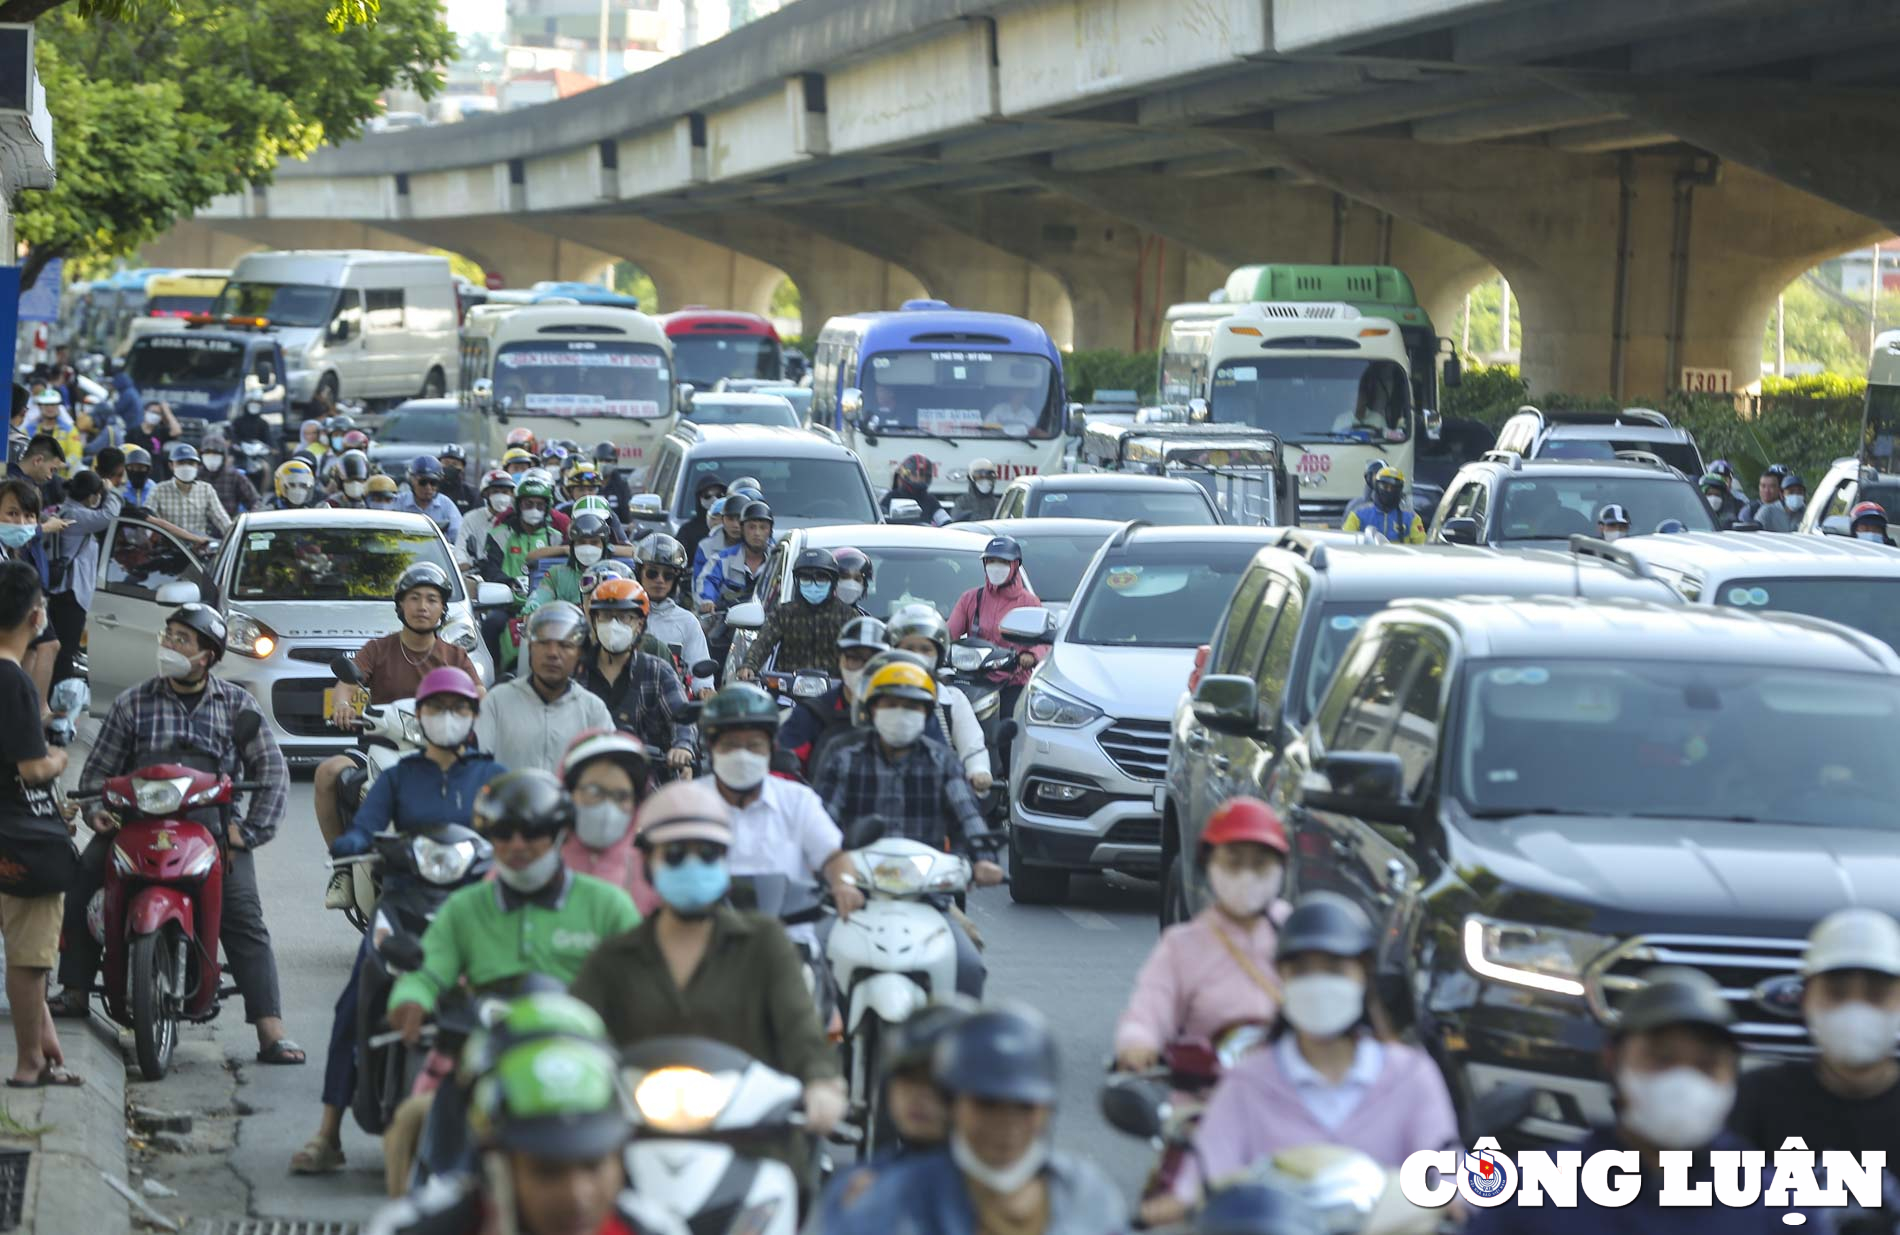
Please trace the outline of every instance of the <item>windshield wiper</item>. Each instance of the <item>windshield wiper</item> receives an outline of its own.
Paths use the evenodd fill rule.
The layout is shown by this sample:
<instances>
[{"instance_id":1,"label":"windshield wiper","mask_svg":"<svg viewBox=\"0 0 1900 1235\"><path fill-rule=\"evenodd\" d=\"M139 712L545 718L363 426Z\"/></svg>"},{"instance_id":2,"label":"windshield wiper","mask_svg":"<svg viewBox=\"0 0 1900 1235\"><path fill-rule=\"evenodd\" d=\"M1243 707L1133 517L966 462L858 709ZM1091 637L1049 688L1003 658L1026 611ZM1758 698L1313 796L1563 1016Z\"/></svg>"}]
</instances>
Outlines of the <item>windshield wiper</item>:
<instances>
[{"instance_id":1,"label":"windshield wiper","mask_svg":"<svg viewBox=\"0 0 1900 1235\"><path fill-rule=\"evenodd\" d=\"M912 426L879 426L871 431L891 436L921 436L943 442L954 448L961 448L961 441L948 436Z\"/></svg>"},{"instance_id":2,"label":"windshield wiper","mask_svg":"<svg viewBox=\"0 0 1900 1235\"><path fill-rule=\"evenodd\" d=\"M1475 819L1497 819L1533 816L1574 817L1601 817L1614 812L1608 812L1552 807L1529 807L1525 808L1489 808L1468 810L1468 814Z\"/></svg>"}]
</instances>

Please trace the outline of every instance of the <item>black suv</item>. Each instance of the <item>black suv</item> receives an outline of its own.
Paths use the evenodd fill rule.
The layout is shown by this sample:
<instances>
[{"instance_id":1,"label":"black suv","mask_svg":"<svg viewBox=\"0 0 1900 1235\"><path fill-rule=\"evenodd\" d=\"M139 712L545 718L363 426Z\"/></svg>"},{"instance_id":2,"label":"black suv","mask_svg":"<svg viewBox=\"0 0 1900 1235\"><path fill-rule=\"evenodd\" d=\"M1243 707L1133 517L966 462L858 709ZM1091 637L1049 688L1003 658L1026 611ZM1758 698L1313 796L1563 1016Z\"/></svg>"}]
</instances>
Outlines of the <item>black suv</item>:
<instances>
[{"instance_id":1,"label":"black suv","mask_svg":"<svg viewBox=\"0 0 1900 1235\"><path fill-rule=\"evenodd\" d=\"M1632 532L1651 532L1665 520L1677 520L1689 531L1714 531L1713 519L1692 483L1673 468L1619 460L1525 459L1511 452L1493 451L1458 471L1438 508L1429 539L1436 542L1492 545L1504 549L1546 548L1565 549L1572 534L1596 535L1596 513L1610 503L1626 506L1632 518Z\"/></svg>"},{"instance_id":2,"label":"black suv","mask_svg":"<svg viewBox=\"0 0 1900 1235\"><path fill-rule=\"evenodd\" d=\"M1604 1033L1651 964L1687 964L1710 972L1730 998L1746 1055L1788 1057L1810 1050L1799 1012L1799 965L1812 924L1849 903L1900 912L1893 803L1900 798L1900 770L1889 737L1900 720L1900 657L1879 640L1819 619L1629 601L1460 599L1397 604L1366 623L1302 738L1288 749L1273 795L1292 831L1291 888L1345 893L1383 924L1377 982L1388 1006L1438 1060L1462 1109L1499 1084L1526 1084L1540 1095L1529 1135L1567 1141L1611 1120L1607 1089L1597 1078Z\"/></svg>"}]
</instances>

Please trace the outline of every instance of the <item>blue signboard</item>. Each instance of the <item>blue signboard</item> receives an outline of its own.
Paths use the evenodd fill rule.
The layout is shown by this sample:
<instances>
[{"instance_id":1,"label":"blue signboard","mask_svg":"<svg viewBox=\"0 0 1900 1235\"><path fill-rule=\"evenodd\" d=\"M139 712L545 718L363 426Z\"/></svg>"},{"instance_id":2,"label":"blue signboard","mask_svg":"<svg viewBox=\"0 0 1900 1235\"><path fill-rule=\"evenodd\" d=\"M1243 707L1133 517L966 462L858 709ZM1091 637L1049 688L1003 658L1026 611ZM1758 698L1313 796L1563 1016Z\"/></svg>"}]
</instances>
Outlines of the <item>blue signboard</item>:
<instances>
[{"instance_id":1,"label":"blue signboard","mask_svg":"<svg viewBox=\"0 0 1900 1235\"><path fill-rule=\"evenodd\" d=\"M54 258L45 265L33 286L21 292L18 298L18 321L57 322L62 281L63 259Z\"/></svg>"}]
</instances>

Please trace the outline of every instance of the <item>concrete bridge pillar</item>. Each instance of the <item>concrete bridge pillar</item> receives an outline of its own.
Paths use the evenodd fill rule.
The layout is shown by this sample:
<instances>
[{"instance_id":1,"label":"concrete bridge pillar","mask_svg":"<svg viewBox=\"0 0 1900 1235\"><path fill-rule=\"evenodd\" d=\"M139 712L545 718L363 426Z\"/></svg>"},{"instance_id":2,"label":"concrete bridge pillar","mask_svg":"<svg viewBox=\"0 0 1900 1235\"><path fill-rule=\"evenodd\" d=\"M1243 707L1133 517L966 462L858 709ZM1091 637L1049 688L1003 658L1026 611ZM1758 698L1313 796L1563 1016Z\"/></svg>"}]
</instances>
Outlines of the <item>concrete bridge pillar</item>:
<instances>
[{"instance_id":1,"label":"concrete bridge pillar","mask_svg":"<svg viewBox=\"0 0 1900 1235\"><path fill-rule=\"evenodd\" d=\"M669 312L694 304L765 314L785 271L750 256L633 214L618 212L525 215L525 223L535 229L639 265L654 280L660 312Z\"/></svg>"}]
</instances>

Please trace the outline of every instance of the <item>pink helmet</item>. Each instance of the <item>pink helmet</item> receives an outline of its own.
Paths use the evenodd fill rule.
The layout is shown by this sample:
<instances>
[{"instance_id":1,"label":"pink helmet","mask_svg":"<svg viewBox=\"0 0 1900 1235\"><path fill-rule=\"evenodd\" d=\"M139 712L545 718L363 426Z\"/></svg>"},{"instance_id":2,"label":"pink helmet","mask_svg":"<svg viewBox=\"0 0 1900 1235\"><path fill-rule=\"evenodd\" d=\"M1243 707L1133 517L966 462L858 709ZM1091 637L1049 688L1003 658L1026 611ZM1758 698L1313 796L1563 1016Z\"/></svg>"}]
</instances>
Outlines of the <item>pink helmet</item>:
<instances>
[{"instance_id":1,"label":"pink helmet","mask_svg":"<svg viewBox=\"0 0 1900 1235\"><path fill-rule=\"evenodd\" d=\"M481 695L474 682L464 670L451 666L445 666L431 670L419 683L415 696L418 703L433 696L445 694L466 698L479 708Z\"/></svg>"}]
</instances>

